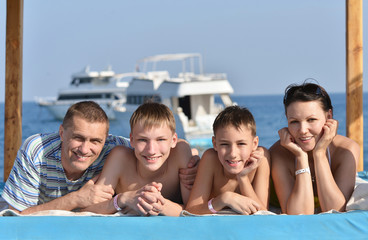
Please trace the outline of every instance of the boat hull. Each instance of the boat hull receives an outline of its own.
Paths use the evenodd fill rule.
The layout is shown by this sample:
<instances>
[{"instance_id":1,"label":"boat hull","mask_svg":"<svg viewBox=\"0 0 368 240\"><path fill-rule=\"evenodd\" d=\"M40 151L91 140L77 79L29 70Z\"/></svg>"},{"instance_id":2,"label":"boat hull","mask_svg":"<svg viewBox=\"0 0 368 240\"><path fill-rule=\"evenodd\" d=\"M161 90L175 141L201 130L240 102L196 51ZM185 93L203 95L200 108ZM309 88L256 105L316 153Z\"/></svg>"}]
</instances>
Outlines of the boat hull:
<instances>
[{"instance_id":1,"label":"boat hull","mask_svg":"<svg viewBox=\"0 0 368 240\"><path fill-rule=\"evenodd\" d=\"M46 108L52 115L55 119L59 120L63 120L65 115L67 111L70 106L79 101L68 101L62 102L58 101L60 102L43 103L39 103L40 106ZM114 103L112 103L100 102L96 101L102 108L106 113L107 115L110 120L115 120L116 118L113 108L114 108Z\"/></svg>"}]
</instances>

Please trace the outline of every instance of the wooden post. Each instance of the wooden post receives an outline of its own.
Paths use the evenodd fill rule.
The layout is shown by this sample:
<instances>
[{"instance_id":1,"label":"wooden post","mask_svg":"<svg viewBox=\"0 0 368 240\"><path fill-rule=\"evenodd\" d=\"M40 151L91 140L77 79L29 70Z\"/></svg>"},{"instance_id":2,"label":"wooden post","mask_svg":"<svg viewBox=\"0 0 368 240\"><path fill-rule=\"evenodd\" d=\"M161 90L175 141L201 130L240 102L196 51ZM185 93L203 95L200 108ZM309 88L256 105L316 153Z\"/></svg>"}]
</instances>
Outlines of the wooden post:
<instances>
[{"instance_id":1,"label":"wooden post","mask_svg":"<svg viewBox=\"0 0 368 240\"><path fill-rule=\"evenodd\" d=\"M5 111L4 134L4 183L9 175L15 159L16 157L17 151L21 144L22 140L22 64L23 42L23 0L7 0L6 36L6 52L5 95Z\"/></svg>"},{"instance_id":2,"label":"wooden post","mask_svg":"<svg viewBox=\"0 0 368 240\"><path fill-rule=\"evenodd\" d=\"M346 0L346 132L348 137L356 141L360 146L360 159L357 167L358 171L363 171L363 101L363 45L362 22L362 0Z\"/></svg>"}]
</instances>

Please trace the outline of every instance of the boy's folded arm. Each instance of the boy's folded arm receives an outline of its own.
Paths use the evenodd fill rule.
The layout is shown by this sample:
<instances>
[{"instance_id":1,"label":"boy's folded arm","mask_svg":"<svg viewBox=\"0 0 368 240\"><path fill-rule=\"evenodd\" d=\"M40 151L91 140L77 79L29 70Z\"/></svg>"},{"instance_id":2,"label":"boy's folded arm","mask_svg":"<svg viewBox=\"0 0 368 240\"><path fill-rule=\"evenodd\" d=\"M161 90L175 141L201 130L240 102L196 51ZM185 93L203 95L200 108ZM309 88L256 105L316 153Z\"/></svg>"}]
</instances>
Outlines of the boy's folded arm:
<instances>
[{"instance_id":1,"label":"boy's folded arm","mask_svg":"<svg viewBox=\"0 0 368 240\"><path fill-rule=\"evenodd\" d=\"M205 214L210 214L215 213L224 209L225 208L229 208L240 214L244 214L248 215L254 213L260 209L260 205L257 202L250 198L234 192L226 192L222 193L214 198L208 201L204 201L194 206L187 208L188 211L192 213ZM212 208L212 210L209 209Z\"/></svg>"},{"instance_id":2,"label":"boy's folded arm","mask_svg":"<svg viewBox=\"0 0 368 240\"><path fill-rule=\"evenodd\" d=\"M249 176L243 176L239 182L239 186L241 194L242 195L251 199L255 201L260 205L260 209L258 210L267 210L267 208L265 204L260 200L253 187L248 177Z\"/></svg>"},{"instance_id":3,"label":"boy's folded arm","mask_svg":"<svg viewBox=\"0 0 368 240\"><path fill-rule=\"evenodd\" d=\"M263 158L259 166L258 167L252 183L253 188L258 198L265 208L264 210L267 209L269 201L270 189L269 190L270 184L270 156L269 152L266 148L260 147L257 148L263 151Z\"/></svg>"},{"instance_id":4,"label":"boy's folded arm","mask_svg":"<svg viewBox=\"0 0 368 240\"><path fill-rule=\"evenodd\" d=\"M224 204L236 212L240 214L247 215L253 214L260 210L262 210L262 206L258 202L251 198L234 192L227 192Z\"/></svg>"},{"instance_id":5,"label":"boy's folded arm","mask_svg":"<svg viewBox=\"0 0 368 240\"><path fill-rule=\"evenodd\" d=\"M216 152L212 149L208 149L210 150L205 151L199 163L197 177L196 175L196 180L190 193L190 196L186 208L189 212L199 214L209 214L212 212L208 208L208 201L210 200L212 185L213 187L214 173L214 166L217 160L216 157L217 157Z\"/></svg>"},{"instance_id":6,"label":"boy's folded arm","mask_svg":"<svg viewBox=\"0 0 368 240\"><path fill-rule=\"evenodd\" d=\"M256 171L252 182L250 180L248 176L242 175L237 176L241 194L252 199L260 204L261 210L267 210L268 203L269 197L269 180L270 172L269 155L268 150L262 147L258 147L257 151L261 154L257 156L261 158L259 164L255 170Z\"/></svg>"},{"instance_id":7,"label":"boy's folded arm","mask_svg":"<svg viewBox=\"0 0 368 240\"><path fill-rule=\"evenodd\" d=\"M90 212L102 214L112 214L116 212L113 201L114 201L113 198L109 200L107 200L105 201L100 203L94 204L82 209L80 209L80 211L85 212Z\"/></svg>"},{"instance_id":8,"label":"boy's folded arm","mask_svg":"<svg viewBox=\"0 0 368 240\"><path fill-rule=\"evenodd\" d=\"M162 208L161 214L167 216L180 216L181 211L184 210L184 206L182 204L176 203L168 199L165 199L165 204L163 206L163 210Z\"/></svg>"},{"instance_id":9,"label":"boy's folded arm","mask_svg":"<svg viewBox=\"0 0 368 240\"><path fill-rule=\"evenodd\" d=\"M174 157L177 157L179 162L179 169L178 174L180 181L180 188L182 199L182 200L184 207L185 207L189 199L191 188L187 188L187 184L180 179L181 174L180 173L180 168L186 168L191 161L192 163L192 158L193 158L192 154L192 150L190 148L189 144L185 142L184 142L177 144L178 151L176 152L176 156ZM193 177L192 176L192 181L191 185L193 185L197 171L197 167L195 167L196 170Z\"/></svg>"},{"instance_id":10,"label":"boy's folded arm","mask_svg":"<svg viewBox=\"0 0 368 240\"><path fill-rule=\"evenodd\" d=\"M181 183L190 191L193 187L198 168L198 165L200 158L198 155L192 155L187 165L179 169L179 178Z\"/></svg>"},{"instance_id":11,"label":"boy's folded arm","mask_svg":"<svg viewBox=\"0 0 368 240\"><path fill-rule=\"evenodd\" d=\"M188 212L196 214L208 214L212 213L208 210L207 206L205 206L202 202L201 204L193 205L188 206L185 208Z\"/></svg>"},{"instance_id":12,"label":"boy's folded arm","mask_svg":"<svg viewBox=\"0 0 368 240\"><path fill-rule=\"evenodd\" d=\"M126 192L117 194L116 197L116 204L122 209L127 206L128 207L138 212L139 212L137 207L139 194L138 191L128 191ZM113 214L117 212L117 210L114 203L114 198L111 199L97 204L95 204L91 205L83 209L81 209L81 211L85 211L103 214Z\"/></svg>"},{"instance_id":13,"label":"boy's folded arm","mask_svg":"<svg viewBox=\"0 0 368 240\"><path fill-rule=\"evenodd\" d=\"M192 199L185 208L188 212L196 214L210 214L212 213L208 207L208 201L211 199L208 199L203 196L202 196L195 199ZM219 206L220 202L218 202L214 208L216 211L220 211L224 206L224 205ZM212 206L214 206L215 197L212 200Z\"/></svg>"},{"instance_id":14,"label":"boy's folded arm","mask_svg":"<svg viewBox=\"0 0 368 240\"><path fill-rule=\"evenodd\" d=\"M198 151L195 149L191 149L189 144L185 141L178 141L178 142L175 148L171 150L172 157L177 158L179 166L179 171L178 173L180 181L181 187L184 186L187 190L187 194L182 195L184 199L183 200L184 204L188 200L189 194L193 186L195 179L197 173L198 163L200 159L198 155Z\"/></svg>"},{"instance_id":15,"label":"boy's folded arm","mask_svg":"<svg viewBox=\"0 0 368 240\"><path fill-rule=\"evenodd\" d=\"M232 209L235 210L233 207L233 203L234 195L237 193L229 192L224 192L222 193L211 200L208 201L203 203L201 206L202 211L205 213L214 213L214 211L220 211L225 208L227 207ZM210 209L210 205L213 207L212 212ZM208 202L211 201L210 203Z\"/></svg>"},{"instance_id":16,"label":"boy's folded arm","mask_svg":"<svg viewBox=\"0 0 368 240\"><path fill-rule=\"evenodd\" d=\"M113 193L118 183L120 176L123 172L123 167L126 159L130 156L131 152L129 148L122 146L117 146L109 153L108 157L105 162L102 172L99 177L96 183L95 182L96 187L100 185L108 186L113 189ZM82 211L86 211L103 214L112 214L117 211L114 205L114 197L99 203L90 205L80 210Z\"/></svg>"},{"instance_id":17,"label":"boy's folded arm","mask_svg":"<svg viewBox=\"0 0 368 240\"><path fill-rule=\"evenodd\" d=\"M99 185L110 185L114 190L119 180L119 176L123 173L123 169L125 161L132 153L132 150L126 147L122 146L117 146L112 149L107 158L104 164L104 166L101 174L96 184Z\"/></svg>"},{"instance_id":18,"label":"boy's folded arm","mask_svg":"<svg viewBox=\"0 0 368 240\"><path fill-rule=\"evenodd\" d=\"M135 196L131 195L129 196L127 195L121 199L123 205L125 205L135 210L142 215L146 216L155 215L161 214L167 216L179 216L182 210L184 209L182 204L179 204L172 201L163 197L160 192L149 192L145 191L141 192L137 191Z\"/></svg>"}]
</instances>

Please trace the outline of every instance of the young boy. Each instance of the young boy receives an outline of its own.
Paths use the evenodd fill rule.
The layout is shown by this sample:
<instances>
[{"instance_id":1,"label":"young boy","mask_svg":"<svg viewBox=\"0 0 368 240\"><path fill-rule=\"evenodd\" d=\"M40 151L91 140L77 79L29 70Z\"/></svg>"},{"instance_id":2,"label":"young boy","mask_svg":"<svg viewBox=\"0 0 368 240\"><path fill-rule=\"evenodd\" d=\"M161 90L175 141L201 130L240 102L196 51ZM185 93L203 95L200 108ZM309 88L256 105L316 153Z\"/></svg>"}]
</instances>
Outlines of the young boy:
<instances>
[{"instance_id":1,"label":"young boy","mask_svg":"<svg viewBox=\"0 0 368 240\"><path fill-rule=\"evenodd\" d=\"M266 148L258 147L259 138L256 135L256 125L253 117L248 109L237 106L232 106L226 108L218 115L213 124L214 135L212 139L213 144L213 148L209 149L204 153L200 162L195 182L186 208L189 212L199 214L207 214L216 213L225 208L229 208L240 214L250 215L260 210L266 210L268 205L269 191L269 179L270 173L269 154Z\"/></svg>"},{"instance_id":2,"label":"young boy","mask_svg":"<svg viewBox=\"0 0 368 240\"><path fill-rule=\"evenodd\" d=\"M148 216L155 215L179 216L189 197L190 192L179 180L179 168L185 167L192 156L190 147L185 141L177 142L178 138L175 132L175 120L173 115L169 108L163 104L150 102L141 105L132 115L130 121L131 132L130 135L130 142L133 149L118 146L113 149L109 155L99 178L97 184L112 186L116 193L116 196L110 200L89 207L83 210L107 214L119 211L125 213L130 213Z\"/></svg>"}]
</instances>

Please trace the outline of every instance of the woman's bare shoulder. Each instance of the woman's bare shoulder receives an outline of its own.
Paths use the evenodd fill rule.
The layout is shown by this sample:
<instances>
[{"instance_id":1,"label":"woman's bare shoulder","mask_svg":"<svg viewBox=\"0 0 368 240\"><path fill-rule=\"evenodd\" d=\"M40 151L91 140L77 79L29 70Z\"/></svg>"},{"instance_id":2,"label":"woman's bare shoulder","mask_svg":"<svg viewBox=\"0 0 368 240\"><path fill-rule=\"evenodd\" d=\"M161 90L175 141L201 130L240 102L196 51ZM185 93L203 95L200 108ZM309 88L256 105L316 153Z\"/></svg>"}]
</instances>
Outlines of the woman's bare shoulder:
<instances>
[{"instance_id":1,"label":"woman's bare shoulder","mask_svg":"<svg viewBox=\"0 0 368 240\"><path fill-rule=\"evenodd\" d=\"M347 137L340 135L336 135L333 141L333 145L331 154L333 160L337 160L346 161L346 159L350 158L354 158L356 163L358 162L360 153L360 147L358 143L351 139Z\"/></svg>"},{"instance_id":2,"label":"woman's bare shoulder","mask_svg":"<svg viewBox=\"0 0 368 240\"><path fill-rule=\"evenodd\" d=\"M282 146L281 147L280 141L276 141L269 149L269 153L271 158L272 163L276 162L280 160L289 159L293 159L294 157L294 155L288 150Z\"/></svg>"},{"instance_id":3,"label":"woman's bare shoulder","mask_svg":"<svg viewBox=\"0 0 368 240\"><path fill-rule=\"evenodd\" d=\"M275 154L279 153L279 152L284 150L284 149L281 145L279 140L273 144L269 149L270 154Z\"/></svg>"},{"instance_id":4,"label":"woman's bare shoulder","mask_svg":"<svg viewBox=\"0 0 368 240\"><path fill-rule=\"evenodd\" d=\"M343 149L347 149L354 150L359 149L359 144L353 140L347 137L340 135L336 135L333 141L333 144L337 147L335 148Z\"/></svg>"}]
</instances>

